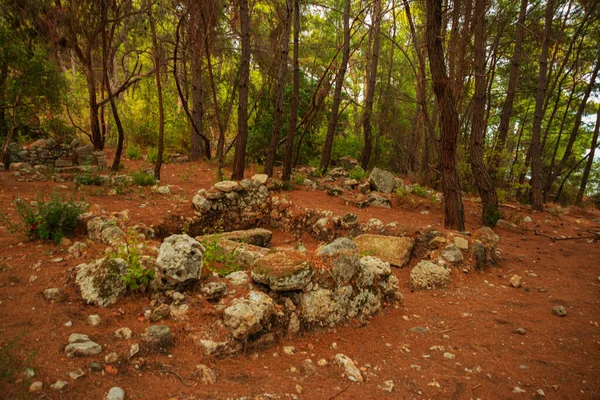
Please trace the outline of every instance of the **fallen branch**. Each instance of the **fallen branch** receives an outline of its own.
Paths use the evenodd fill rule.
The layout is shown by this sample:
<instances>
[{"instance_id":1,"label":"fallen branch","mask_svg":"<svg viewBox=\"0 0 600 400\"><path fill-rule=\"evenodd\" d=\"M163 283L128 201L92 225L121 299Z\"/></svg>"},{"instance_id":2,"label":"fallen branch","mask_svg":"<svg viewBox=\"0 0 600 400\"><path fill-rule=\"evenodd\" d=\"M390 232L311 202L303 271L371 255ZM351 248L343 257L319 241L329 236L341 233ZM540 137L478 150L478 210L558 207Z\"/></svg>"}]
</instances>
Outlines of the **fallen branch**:
<instances>
[{"instance_id":1,"label":"fallen branch","mask_svg":"<svg viewBox=\"0 0 600 400\"><path fill-rule=\"evenodd\" d=\"M329 396L329 400L331 400L335 398L347 390L350 385L346 385L342 390L330 397Z\"/></svg>"},{"instance_id":2,"label":"fallen branch","mask_svg":"<svg viewBox=\"0 0 600 400\"><path fill-rule=\"evenodd\" d=\"M189 384L185 382L186 379L189 380L194 380L190 378L184 378L176 372L171 370L167 370L165 369L163 370L158 371L161 372L169 373L177 377L181 382L184 386L191 387L194 385L190 384Z\"/></svg>"},{"instance_id":3,"label":"fallen branch","mask_svg":"<svg viewBox=\"0 0 600 400\"><path fill-rule=\"evenodd\" d=\"M558 241L574 240L585 239L592 239L595 241L600 240L600 233L593 232L591 231L586 231L594 236L588 236L566 237L555 237L543 234L544 233L539 233L534 228L534 235L544 237L549 239L553 241L553 242Z\"/></svg>"}]
</instances>

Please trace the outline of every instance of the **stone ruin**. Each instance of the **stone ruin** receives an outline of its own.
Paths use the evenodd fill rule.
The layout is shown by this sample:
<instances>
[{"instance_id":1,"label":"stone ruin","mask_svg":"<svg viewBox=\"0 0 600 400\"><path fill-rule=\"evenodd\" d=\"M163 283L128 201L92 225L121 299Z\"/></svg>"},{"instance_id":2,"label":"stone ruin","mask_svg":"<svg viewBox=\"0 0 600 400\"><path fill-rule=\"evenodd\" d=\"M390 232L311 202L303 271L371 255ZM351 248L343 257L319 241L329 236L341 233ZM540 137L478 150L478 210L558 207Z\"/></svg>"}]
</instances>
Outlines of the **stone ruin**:
<instances>
[{"instance_id":1,"label":"stone ruin","mask_svg":"<svg viewBox=\"0 0 600 400\"><path fill-rule=\"evenodd\" d=\"M154 255L146 254L142 260L144 265L155 270L155 277L147 289L153 291L152 309L145 312L145 318L153 324L168 318L185 320L193 317L194 311L187 300L192 293L199 293L209 307L203 313L204 323L189 330L188 335L206 354L217 356L233 355L245 349L264 347L275 343L284 337L298 335L310 330L334 327L356 318L369 318L386 306L403 303L400 287L407 286L415 290L441 289L451 284L452 274L485 268L494 263L499 238L490 228L481 228L472 235L465 232L444 234L425 228L409 235L396 224L385 225L376 219L360 225L356 216L348 215L340 217L326 211L297 208L282 196L274 194L265 175L256 175L251 179L238 182L221 182L206 190L202 189L192 199L196 217L178 220L187 233L169 232L175 219L156 227L157 234L164 239ZM101 306L113 305L127 292L122 279L128 268L122 259L106 257L76 267L75 283L85 302ZM89 237L110 246L118 246L125 239L126 211L108 217L85 215ZM308 252L301 242L277 248L271 247L272 227L299 234L307 233L326 242L314 252ZM215 245L235 259L238 270L225 276L209 271L205 264L206 251ZM409 282L401 283L392 271L392 267L404 268L413 262ZM136 225L129 229L142 239L153 237L155 229ZM209 234L206 229L218 223L225 227L243 229ZM155 325L160 331L169 329L163 325Z\"/></svg>"},{"instance_id":2,"label":"stone ruin","mask_svg":"<svg viewBox=\"0 0 600 400\"><path fill-rule=\"evenodd\" d=\"M58 143L54 138L48 139L41 139L25 147L11 146L9 158L9 169L18 181L37 181L50 180L59 181L63 179L56 173L65 172L77 172L85 168L90 171L106 168L107 164L104 151L94 151L91 145L82 145L77 138L69 144Z\"/></svg>"}]
</instances>

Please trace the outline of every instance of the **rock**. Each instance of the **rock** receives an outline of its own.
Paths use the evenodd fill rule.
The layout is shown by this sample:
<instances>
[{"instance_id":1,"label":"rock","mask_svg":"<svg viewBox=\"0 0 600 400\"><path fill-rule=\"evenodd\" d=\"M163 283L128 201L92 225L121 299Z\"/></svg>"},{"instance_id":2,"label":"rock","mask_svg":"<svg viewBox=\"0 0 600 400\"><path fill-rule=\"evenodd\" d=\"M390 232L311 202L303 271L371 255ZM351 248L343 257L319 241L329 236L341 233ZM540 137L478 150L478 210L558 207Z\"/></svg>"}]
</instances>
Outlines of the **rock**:
<instances>
[{"instance_id":1,"label":"rock","mask_svg":"<svg viewBox=\"0 0 600 400\"><path fill-rule=\"evenodd\" d=\"M516 385L513 389L513 393L519 394L526 393L526 391L517 386Z\"/></svg>"},{"instance_id":2,"label":"rock","mask_svg":"<svg viewBox=\"0 0 600 400\"><path fill-rule=\"evenodd\" d=\"M352 360L344 354L338 353L332 359L333 363L341 367L347 376L349 380L356 382L363 382L364 380L360 371L356 366Z\"/></svg>"},{"instance_id":3,"label":"rock","mask_svg":"<svg viewBox=\"0 0 600 400\"><path fill-rule=\"evenodd\" d=\"M349 304L349 298L352 293L352 286L343 286L337 290L335 295L330 289L321 289L313 290L302 295L300 303L301 318L307 325L331 326L335 326L344 320L347 316Z\"/></svg>"},{"instance_id":4,"label":"rock","mask_svg":"<svg viewBox=\"0 0 600 400\"><path fill-rule=\"evenodd\" d=\"M464 238L459 236L455 236L453 240L456 247L457 248L462 251L467 251L469 247L469 243L467 239Z\"/></svg>"},{"instance_id":5,"label":"rock","mask_svg":"<svg viewBox=\"0 0 600 400\"><path fill-rule=\"evenodd\" d=\"M167 284L173 285L190 283L199 280L202 271L204 247L196 240L185 234L179 235L172 235L166 238L160 247L156 263Z\"/></svg>"},{"instance_id":6,"label":"rock","mask_svg":"<svg viewBox=\"0 0 600 400\"><path fill-rule=\"evenodd\" d=\"M394 175L390 172L377 168L373 168L369 176L369 181L372 187L379 192L390 193L393 191L395 184L395 180Z\"/></svg>"},{"instance_id":7,"label":"rock","mask_svg":"<svg viewBox=\"0 0 600 400\"><path fill-rule=\"evenodd\" d=\"M168 304L161 304L161 305L154 309L151 314L150 319L151 322L158 322L165 319L169 317L170 313L170 308Z\"/></svg>"},{"instance_id":8,"label":"rock","mask_svg":"<svg viewBox=\"0 0 600 400\"><path fill-rule=\"evenodd\" d=\"M89 315L87 318L87 323L92 326L94 327L98 327L101 323L101 318L99 315L95 315L95 314L93 315Z\"/></svg>"},{"instance_id":9,"label":"rock","mask_svg":"<svg viewBox=\"0 0 600 400\"><path fill-rule=\"evenodd\" d=\"M43 294L46 299L50 301L58 301L62 300L65 296L64 292L61 290L57 288L48 288L43 291Z\"/></svg>"},{"instance_id":10,"label":"rock","mask_svg":"<svg viewBox=\"0 0 600 400\"><path fill-rule=\"evenodd\" d=\"M222 298L226 293L228 289L227 284L223 282L219 281L220 282L209 282L201 286L201 292L207 300L218 300Z\"/></svg>"},{"instance_id":11,"label":"rock","mask_svg":"<svg viewBox=\"0 0 600 400\"><path fill-rule=\"evenodd\" d=\"M69 338L69 344L65 347L64 351L68 357L82 357L99 354L102 350L102 347L97 343L89 339L87 335L77 334L71 334Z\"/></svg>"},{"instance_id":12,"label":"rock","mask_svg":"<svg viewBox=\"0 0 600 400\"><path fill-rule=\"evenodd\" d=\"M68 382L61 380L59 380L54 383L50 385L51 389L55 390L56 391L61 391L67 387L68 387Z\"/></svg>"},{"instance_id":13,"label":"rock","mask_svg":"<svg viewBox=\"0 0 600 400\"><path fill-rule=\"evenodd\" d=\"M409 284L412 289L419 290L428 289L426 290L446 288L450 282L450 270L440 265L424 260L418 263L413 269L410 274Z\"/></svg>"},{"instance_id":14,"label":"rock","mask_svg":"<svg viewBox=\"0 0 600 400\"><path fill-rule=\"evenodd\" d=\"M255 291L250 291L244 298L234 300L233 305L225 309L223 315L224 325L231 331L234 338L242 340L253 334L257 333L263 330L270 321L271 316L274 311L274 302L269 296L261 292Z\"/></svg>"},{"instance_id":15,"label":"rock","mask_svg":"<svg viewBox=\"0 0 600 400\"><path fill-rule=\"evenodd\" d=\"M309 188L313 189L317 189L317 185L313 180L306 178L303 181L303 186Z\"/></svg>"},{"instance_id":16,"label":"rock","mask_svg":"<svg viewBox=\"0 0 600 400\"><path fill-rule=\"evenodd\" d=\"M456 358L456 355L452 353L448 352L444 352L443 355L444 358L450 360L452 360Z\"/></svg>"},{"instance_id":17,"label":"rock","mask_svg":"<svg viewBox=\"0 0 600 400\"><path fill-rule=\"evenodd\" d=\"M303 375L307 376L311 376L315 375L317 371L311 359L307 359L302 362L302 363L300 367L300 371Z\"/></svg>"},{"instance_id":18,"label":"rock","mask_svg":"<svg viewBox=\"0 0 600 400\"><path fill-rule=\"evenodd\" d=\"M29 387L29 392L32 393L37 393L42 391L43 387L43 382L39 381L35 381L34 383L33 381Z\"/></svg>"},{"instance_id":19,"label":"rock","mask_svg":"<svg viewBox=\"0 0 600 400\"><path fill-rule=\"evenodd\" d=\"M344 179L342 183L342 187L345 189L350 190L357 186L360 183L355 179Z\"/></svg>"},{"instance_id":20,"label":"rock","mask_svg":"<svg viewBox=\"0 0 600 400\"><path fill-rule=\"evenodd\" d=\"M357 236L354 240L359 251L362 255L366 253L377 257L386 262L398 267L403 267L409 263L414 246L414 241L412 238L367 234Z\"/></svg>"},{"instance_id":21,"label":"rock","mask_svg":"<svg viewBox=\"0 0 600 400\"><path fill-rule=\"evenodd\" d=\"M483 269L496 262L497 257L496 250L500 240L499 236L494 231L488 227L482 227L476 231L473 235L474 244L471 247L471 252L477 269Z\"/></svg>"},{"instance_id":22,"label":"rock","mask_svg":"<svg viewBox=\"0 0 600 400\"><path fill-rule=\"evenodd\" d=\"M349 238L342 237L337 239L330 243L316 250L316 254L330 265L332 274L337 283L340 284L349 280L360 270L360 260L359 258L356 244Z\"/></svg>"},{"instance_id":23,"label":"rock","mask_svg":"<svg viewBox=\"0 0 600 400\"><path fill-rule=\"evenodd\" d=\"M359 164L357 160L349 156L344 156L339 159L339 161L341 165L344 170L349 171L357 167L361 170L363 169L361 168L360 168L358 164Z\"/></svg>"},{"instance_id":24,"label":"rock","mask_svg":"<svg viewBox=\"0 0 600 400\"><path fill-rule=\"evenodd\" d=\"M533 221L531 217L527 216L525 216L522 220L523 223L532 223Z\"/></svg>"},{"instance_id":25,"label":"rock","mask_svg":"<svg viewBox=\"0 0 600 400\"><path fill-rule=\"evenodd\" d=\"M211 207L211 202L204 197L199 194L196 194L193 198L192 200L192 204L195 210L196 209L198 212L202 213L206 213L210 211Z\"/></svg>"},{"instance_id":26,"label":"rock","mask_svg":"<svg viewBox=\"0 0 600 400\"><path fill-rule=\"evenodd\" d=\"M251 179L255 185L259 186L261 185L265 185L267 182L269 177L265 174L256 174L251 177Z\"/></svg>"},{"instance_id":27,"label":"rock","mask_svg":"<svg viewBox=\"0 0 600 400\"><path fill-rule=\"evenodd\" d=\"M84 371L80 368L78 370L72 371L67 373L67 374L71 379L76 380L85 376L86 375Z\"/></svg>"},{"instance_id":28,"label":"rock","mask_svg":"<svg viewBox=\"0 0 600 400\"><path fill-rule=\"evenodd\" d=\"M373 274L377 276L383 277L387 277L391 274L391 270L390 263L384 261L376 257L369 256L365 256L360 258L361 267L369 271Z\"/></svg>"},{"instance_id":29,"label":"rock","mask_svg":"<svg viewBox=\"0 0 600 400\"><path fill-rule=\"evenodd\" d=\"M86 165L93 163L93 147L90 145L85 145L76 148L74 152L77 165L81 166Z\"/></svg>"},{"instance_id":30,"label":"rock","mask_svg":"<svg viewBox=\"0 0 600 400\"><path fill-rule=\"evenodd\" d=\"M227 254L230 254L240 266L248 268L252 266L254 262L268 254L270 250L266 248L248 244L223 239L218 242L217 246ZM208 242L201 241L201 243L205 243L205 246L209 246Z\"/></svg>"},{"instance_id":31,"label":"rock","mask_svg":"<svg viewBox=\"0 0 600 400\"><path fill-rule=\"evenodd\" d=\"M558 316L561 317L563 317L567 315L567 312L563 305L559 305L554 307L553 308L553 313Z\"/></svg>"},{"instance_id":32,"label":"rock","mask_svg":"<svg viewBox=\"0 0 600 400\"><path fill-rule=\"evenodd\" d=\"M378 386L380 389L386 392L391 393L394 391L394 385L395 387L393 380L388 380L383 382L383 385L379 386L378 384Z\"/></svg>"},{"instance_id":33,"label":"rock","mask_svg":"<svg viewBox=\"0 0 600 400\"><path fill-rule=\"evenodd\" d=\"M524 328L520 327L519 327L514 330L513 329L513 333L521 335L525 335L526 334L526 330Z\"/></svg>"},{"instance_id":34,"label":"rock","mask_svg":"<svg viewBox=\"0 0 600 400\"><path fill-rule=\"evenodd\" d=\"M125 394L124 390L120 387L112 387L108 392L104 399L105 400L124 400L125 398Z\"/></svg>"},{"instance_id":35,"label":"rock","mask_svg":"<svg viewBox=\"0 0 600 400\"><path fill-rule=\"evenodd\" d=\"M132 335L132 330L126 327L123 327L118 329L114 332L114 337L117 338L125 340L127 340L131 339Z\"/></svg>"},{"instance_id":36,"label":"rock","mask_svg":"<svg viewBox=\"0 0 600 400\"><path fill-rule=\"evenodd\" d=\"M521 276L516 275L512 275L509 281L511 286L514 288L520 288L522 284L522 280Z\"/></svg>"},{"instance_id":37,"label":"rock","mask_svg":"<svg viewBox=\"0 0 600 400\"><path fill-rule=\"evenodd\" d=\"M217 182L213 187L213 188L225 193L229 193L233 191L237 191L241 189L241 188L238 182L234 181L220 181L222 182Z\"/></svg>"},{"instance_id":38,"label":"rock","mask_svg":"<svg viewBox=\"0 0 600 400\"><path fill-rule=\"evenodd\" d=\"M87 366L90 371L97 372L101 372L102 370L102 364L101 364L98 362L89 362Z\"/></svg>"},{"instance_id":39,"label":"rock","mask_svg":"<svg viewBox=\"0 0 600 400\"><path fill-rule=\"evenodd\" d=\"M169 327L165 325L153 325L146 328L144 333L141 337L142 341L151 346L159 348L165 348L171 346L173 343L173 336Z\"/></svg>"},{"instance_id":40,"label":"rock","mask_svg":"<svg viewBox=\"0 0 600 400\"><path fill-rule=\"evenodd\" d=\"M239 341L234 340L227 342L217 342L210 340L202 340L202 339L198 341L199 346L203 348L206 355L213 356L227 356L235 354L239 352L243 349L243 344Z\"/></svg>"},{"instance_id":41,"label":"rock","mask_svg":"<svg viewBox=\"0 0 600 400\"><path fill-rule=\"evenodd\" d=\"M274 291L283 291L300 290L310 282L313 275L313 265L301 253L294 251L282 251L280 252L270 253L255 262L252 267L251 275L254 281L267 285Z\"/></svg>"},{"instance_id":42,"label":"rock","mask_svg":"<svg viewBox=\"0 0 600 400\"><path fill-rule=\"evenodd\" d=\"M371 231L375 230L376 231L380 231L384 228L384 224L380 220L375 218L372 218L368 220L363 229L365 231Z\"/></svg>"},{"instance_id":43,"label":"rock","mask_svg":"<svg viewBox=\"0 0 600 400\"><path fill-rule=\"evenodd\" d=\"M254 229L232 231L211 235L207 235L195 238L202 243L205 240L220 239L218 240L224 239L236 242L248 244L265 248L270 246L272 238L272 232L266 229L260 228L252 228Z\"/></svg>"},{"instance_id":44,"label":"rock","mask_svg":"<svg viewBox=\"0 0 600 400\"><path fill-rule=\"evenodd\" d=\"M513 231L517 229L517 225L510 221L502 219L501 219L497 221L496 226L497 228L501 229L505 229Z\"/></svg>"},{"instance_id":45,"label":"rock","mask_svg":"<svg viewBox=\"0 0 600 400\"><path fill-rule=\"evenodd\" d=\"M369 182L365 182L360 184L357 186L357 188L360 194L365 194L369 193L370 189L371 186Z\"/></svg>"},{"instance_id":46,"label":"rock","mask_svg":"<svg viewBox=\"0 0 600 400\"><path fill-rule=\"evenodd\" d=\"M453 244L451 245L446 246L442 252L442 257L449 262L455 264L460 262L463 260L463 256L461 251Z\"/></svg>"},{"instance_id":47,"label":"rock","mask_svg":"<svg viewBox=\"0 0 600 400\"><path fill-rule=\"evenodd\" d=\"M205 365L201 364L200 365L196 365L195 370L193 374L194 377L199 380L201 384L206 385L210 385L216 383L217 379L214 371Z\"/></svg>"},{"instance_id":48,"label":"rock","mask_svg":"<svg viewBox=\"0 0 600 400\"><path fill-rule=\"evenodd\" d=\"M328 363L326 359L320 359L317 361L317 365L321 367L324 367L328 365Z\"/></svg>"},{"instance_id":49,"label":"rock","mask_svg":"<svg viewBox=\"0 0 600 400\"><path fill-rule=\"evenodd\" d=\"M344 189L341 188L336 186L332 186L327 189L327 195L335 197L341 195L345 193Z\"/></svg>"},{"instance_id":50,"label":"rock","mask_svg":"<svg viewBox=\"0 0 600 400\"><path fill-rule=\"evenodd\" d=\"M437 249L443 247L441 246L445 246L447 242L446 238L445 238L441 236L435 236L429 243L429 248L433 250L433 249Z\"/></svg>"},{"instance_id":51,"label":"rock","mask_svg":"<svg viewBox=\"0 0 600 400\"><path fill-rule=\"evenodd\" d=\"M284 354L292 356L290 355L292 355L296 352L296 348L293 346L284 346L282 350Z\"/></svg>"},{"instance_id":52,"label":"rock","mask_svg":"<svg viewBox=\"0 0 600 400\"><path fill-rule=\"evenodd\" d=\"M81 256L83 251L87 246L85 243L80 242L76 242L68 248L67 252L77 258Z\"/></svg>"},{"instance_id":53,"label":"rock","mask_svg":"<svg viewBox=\"0 0 600 400\"><path fill-rule=\"evenodd\" d=\"M231 273L226 276L225 275L225 279L229 281L231 285L236 286L242 286L247 284L250 282L250 278L248 272L246 271L237 271Z\"/></svg>"},{"instance_id":54,"label":"rock","mask_svg":"<svg viewBox=\"0 0 600 400\"><path fill-rule=\"evenodd\" d=\"M159 186L160 185L156 185L151 188L151 192L153 193L157 193L163 195L167 195L171 194L171 192L169 186L165 185Z\"/></svg>"},{"instance_id":55,"label":"rock","mask_svg":"<svg viewBox=\"0 0 600 400\"><path fill-rule=\"evenodd\" d=\"M391 208L391 204L390 199L380 194L373 192L366 194L366 199L369 204L376 207L385 208Z\"/></svg>"},{"instance_id":56,"label":"rock","mask_svg":"<svg viewBox=\"0 0 600 400\"><path fill-rule=\"evenodd\" d=\"M118 297L126 292L126 285L122 278L127 272L128 266L126 262L119 258L114 259L102 258L87 264L80 264L77 268L76 283L79 288L83 299L89 304L93 304L104 307L115 303Z\"/></svg>"}]
</instances>

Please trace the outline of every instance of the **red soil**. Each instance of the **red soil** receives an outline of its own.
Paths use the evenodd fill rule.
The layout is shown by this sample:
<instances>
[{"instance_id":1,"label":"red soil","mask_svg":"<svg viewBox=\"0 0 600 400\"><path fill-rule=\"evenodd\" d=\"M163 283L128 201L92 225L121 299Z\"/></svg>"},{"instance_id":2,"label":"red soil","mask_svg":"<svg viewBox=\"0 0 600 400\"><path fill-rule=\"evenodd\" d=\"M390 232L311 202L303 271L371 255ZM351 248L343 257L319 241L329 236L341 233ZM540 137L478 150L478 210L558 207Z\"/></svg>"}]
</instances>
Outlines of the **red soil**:
<instances>
[{"instance_id":1,"label":"red soil","mask_svg":"<svg viewBox=\"0 0 600 400\"><path fill-rule=\"evenodd\" d=\"M101 399L111 386L121 386L131 399L216 399L267 394L288 398L292 394L305 399L451 398L532 398L540 388L548 398L600 398L600 281L600 244L582 239L553 242L528 230L519 233L496 228L501 237L499 266L476 275L453 270L451 288L441 291L411 292L407 285L410 267L394 270L401 283L406 304L397 308L387 308L365 323L356 321L332 331L314 332L288 339L274 347L228 359L212 359L202 354L188 335L208 321L207 303L190 292L185 298L191 309L187 322L167 320L177 342L169 354L141 353L145 363L138 368L126 360L116 366L116 374L89 372L86 366L93 359L103 363L106 353L124 354L149 324L141 316L152 300L146 295L130 295L107 309L84 305L71 281L64 287L71 266L100 257L106 246L92 245L80 259L72 259L66 251L69 246L21 239L0 227L0 398L40 398L27 393L27 384L18 381L25 366L33 366L48 398L77 399ZM92 212L129 210L132 221L155 225L165 214L192 215L190 200L195 190L212 185L215 176L213 164L164 165L162 182L172 186L173 196L152 195L145 187L124 195L108 196L98 188L82 187L76 194L92 204ZM349 211L359 215L360 223L376 217L385 223L397 221L409 232L428 225L443 231L443 212L435 205L428 206L428 214L421 214L422 208L359 209L320 191L298 189L285 193L297 206L325 208L341 215ZM504 211L509 216L531 215L538 230L549 236L585 236L588 229L598 230L598 224L591 221L599 216L580 212L579 217L536 213L515 204ZM16 194L28 200L55 190L73 194L74 184L45 182L18 183L8 171L0 173L0 209L14 217L11 201ZM318 367L316 376L306 377L289 369L299 367L306 358L328 360L337 353L345 353L366 371L366 383L354 384L343 377L337 366ZM85 333L104 347L99 357L67 358L62 351L70 333ZM217 384L205 386L190 378L197 364L206 364L217 373ZM467 230L474 231L479 225L479 205L465 200ZM40 292L49 287L65 288L69 300L51 305ZM124 326L131 328L135 337L129 341L113 338L113 331ZM48 387L57 380L69 381L69 388L59 395ZM293 243L292 235L275 232L273 245ZM100 314L103 323L95 329L85 322L89 314ZM512 289L508 282L512 274L523 276L523 288ZM74 382L66 374L81 367L88 375ZM563 304L569 314L562 318L552 315L552 306ZM377 387L387 380L394 380L394 391L388 394ZM283 345L295 345L297 353L289 357L280 350ZM310 250L319 244L308 236L301 238ZM143 167L145 163L126 161L128 171ZM428 328L428 333L411 332L417 326ZM526 330L525 336L512 333L519 326ZM444 351L457 355L453 360L443 358ZM526 391L522 394L512 393L515 385ZM57 257L65 258L61 263L49 261ZM4 377L5 372L14 372L10 379Z\"/></svg>"}]
</instances>

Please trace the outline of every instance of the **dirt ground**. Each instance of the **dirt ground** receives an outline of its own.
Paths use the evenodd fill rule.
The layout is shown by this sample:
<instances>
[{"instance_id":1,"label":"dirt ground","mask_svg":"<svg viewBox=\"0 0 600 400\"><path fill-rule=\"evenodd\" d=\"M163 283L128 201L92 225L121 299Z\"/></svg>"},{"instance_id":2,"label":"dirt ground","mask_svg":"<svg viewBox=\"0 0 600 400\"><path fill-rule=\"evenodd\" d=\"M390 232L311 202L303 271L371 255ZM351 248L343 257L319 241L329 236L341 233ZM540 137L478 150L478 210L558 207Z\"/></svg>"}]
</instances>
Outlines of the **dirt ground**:
<instances>
[{"instance_id":1,"label":"dirt ground","mask_svg":"<svg viewBox=\"0 0 600 400\"><path fill-rule=\"evenodd\" d=\"M142 354L144 363L138 367L126 360L100 373L87 370L89 361L103 362L109 352L125 353L149 324L142 316L152 300L148 295L131 295L106 308L84 305L71 280L65 287L71 267L100 257L106 247L98 244L88 248L83 256L74 260L66 251L68 246L23 239L0 227L0 398L102 399L110 387L121 386L129 399L220 399L231 398L370 399L393 398L512 399L517 398L600 399L600 243L582 239L554 241L534 234L533 229L551 237L585 237L587 229L600 229L598 214L573 209L567 214L534 213L526 207L514 204L502 208L508 218L530 216L533 220L528 229L515 231L496 229L501 238L499 265L480 274L452 270L452 284L447 290L412 292L407 284L411 266L393 271L401 282L405 302L402 306L387 308L365 323L354 322L334 330L306 333L259 352L249 352L227 360L206 357L187 335L202 324L207 304L192 293L186 294L191 310L188 321L167 320L177 342L169 354ZM152 225L168 214L193 215L190 199L199 188L211 186L215 179L215 165L205 163L165 164L162 183L171 185L172 195L152 194L149 188L134 188L133 192L112 197L97 187L81 187L75 194L92 204L91 212L129 210L131 220ZM337 214L356 213L361 223L375 217L386 223L396 221L409 232L428 225L443 232L443 216L439 206L359 209L323 192L299 188L281 193L290 197L296 205L330 210ZM12 201L16 195L29 200L56 190L65 194L74 194L73 182L18 183L9 172L0 172L0 211L14 217ZM329 359L339 352L351 357L366 375L365 383L351 383L335 365L318 366L316 376L305 376L298 371L304 359ZM63 351L70 333L84 333L104 347L97 358L67 358ZM197 364L205 364L216 372L217 383L205 386L191 378ZM479 227L479 204L465 199L466 230L473 231ZM48 287L65 288L67 301L50 304L41 293ZM129 341L113 338L114 330L129 326L135 336ZM43 393L28 394L29 381L44 381ZM68 380L70 386L60 394L49 388L56 380ZM89 314L100 314L103 323L97 328L85 323ZM523 276L523 287L515 289L508 284L512 274ZM275 233L273 246L292 240L290 234ZM66 373L82 368L87 375L73 382ZM146 167L143 161L126 161L126 171ZM561 318L551 312L555 305L564 305L568 314ZM21 376L26 366L35 369L36 376L28 381ZM296 354L284 355L282 346L295 346ZM381 390L390 379L394 384L392 392ZM319 244L306 237L310 250ZM524 335L512 333L518 327L526 329ZM446 352L456 355L452 360L443 356Z\"/></svg>"}]
</instances>

